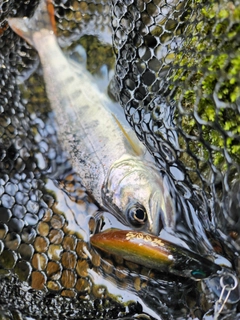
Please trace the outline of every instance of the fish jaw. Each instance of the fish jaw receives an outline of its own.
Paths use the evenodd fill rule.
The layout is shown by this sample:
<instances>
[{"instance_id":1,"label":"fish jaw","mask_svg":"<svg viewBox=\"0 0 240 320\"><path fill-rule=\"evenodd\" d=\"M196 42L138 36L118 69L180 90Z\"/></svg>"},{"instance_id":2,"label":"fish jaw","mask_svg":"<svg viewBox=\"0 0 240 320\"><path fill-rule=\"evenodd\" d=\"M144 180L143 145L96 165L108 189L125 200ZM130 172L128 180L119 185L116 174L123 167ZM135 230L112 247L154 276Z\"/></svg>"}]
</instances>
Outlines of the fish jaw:
<instances>
[{"instance_id":1,"label":"fish jaw","mask_svg":"<svg viewBox=\"0 0 240 320\"><path fill-rule=\"evenodd\" d=\"M147 232L158 236L163 227L167 229L174 229L176 217L174 205L167 186L164 182L163 179L152 163L145 161L141 158L132 157L128 156L124 156L118 161L113 164L104 183L104 186L102 190L102 199L103 197L105 207L109 210L114 211L116 216L121 216L122 223L130 225L133 229ZM145 219L135 219L137 215L145 215Z\"/></svg>"}]
</instances>

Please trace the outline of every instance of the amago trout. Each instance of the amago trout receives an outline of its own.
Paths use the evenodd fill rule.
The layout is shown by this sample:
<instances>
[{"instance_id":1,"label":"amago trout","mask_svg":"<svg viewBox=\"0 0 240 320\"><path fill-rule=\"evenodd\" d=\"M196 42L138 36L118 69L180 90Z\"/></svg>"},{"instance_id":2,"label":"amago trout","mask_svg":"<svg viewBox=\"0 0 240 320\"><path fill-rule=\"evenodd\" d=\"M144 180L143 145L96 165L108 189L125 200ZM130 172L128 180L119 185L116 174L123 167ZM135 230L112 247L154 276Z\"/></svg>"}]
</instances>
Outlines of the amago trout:
<instances>
[{"instance_id":1,"label":"amago trout","mask_svg":"<svg viewBox=\"0 0 240 320\"><path fill-rule=\"evenodd\" d=\"M162 227L174 229L175 221L175 209L167 186L155 165L154 160L148 153L146 149L137 138L133 131L125 128L107 107L110 102L96 87L91 76L82 65L76 74L59 47L54 31L55 23L52 3L48 0L42 0L32 18L12 18L8 20L9 24L14 31L34 47L38 52L42 64L47 93L58 124L59 138L67 152L70 154L73 166L80 176L84 185L100 205L110 211L123 223L136 229L158 235Z\"/></svg>"}]
</instances>

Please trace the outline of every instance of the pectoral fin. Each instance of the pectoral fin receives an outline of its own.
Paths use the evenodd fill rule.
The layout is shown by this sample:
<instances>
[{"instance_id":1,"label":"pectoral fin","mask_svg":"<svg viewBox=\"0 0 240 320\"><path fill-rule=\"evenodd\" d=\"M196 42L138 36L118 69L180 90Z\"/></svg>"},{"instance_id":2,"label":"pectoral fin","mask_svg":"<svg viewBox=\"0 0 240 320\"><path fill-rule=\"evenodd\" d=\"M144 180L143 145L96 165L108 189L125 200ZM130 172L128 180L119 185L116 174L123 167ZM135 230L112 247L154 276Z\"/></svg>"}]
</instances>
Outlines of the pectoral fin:
<instances>
[{"instance_id":1,"label":"pectoral fin","mask_svg":"<svg viewBox=\"0 0 240 320\"><path fill-rule=\"evenodd\" d=\"M112 115L116 122L123 134L126 139L127 142L135 154L135 155L140 156L144 155L145 151L146 151L139 139L137 137L134 131L129 128L124 128L124 127L116 117L113 113Z\"/></svg>"}]
</instances>

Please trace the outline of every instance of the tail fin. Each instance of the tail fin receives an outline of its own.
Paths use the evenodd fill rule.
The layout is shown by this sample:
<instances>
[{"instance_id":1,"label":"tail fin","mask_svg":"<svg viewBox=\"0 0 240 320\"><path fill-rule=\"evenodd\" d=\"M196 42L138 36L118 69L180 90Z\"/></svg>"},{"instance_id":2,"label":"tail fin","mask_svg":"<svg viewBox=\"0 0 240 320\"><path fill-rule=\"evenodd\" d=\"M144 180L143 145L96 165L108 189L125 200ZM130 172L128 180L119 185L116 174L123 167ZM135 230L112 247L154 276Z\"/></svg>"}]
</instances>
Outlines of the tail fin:
<instances>
[{"instance_id":1,"label":"tail fin","mask_svg":"<svg viewBox=\"0 0 240 320\"><path fill-rule=\"evenodd\" d=\"M32 18L23 17L25 18L8 18L8 22L13 31L26 40L30 45L35 46L34 41L33 35L37 32L41 32L43 30L56 33L56 27L54 15L54 8L53 4L51 0L40 0L39 6L37 8Z\"/></svg>"}]
</instances>

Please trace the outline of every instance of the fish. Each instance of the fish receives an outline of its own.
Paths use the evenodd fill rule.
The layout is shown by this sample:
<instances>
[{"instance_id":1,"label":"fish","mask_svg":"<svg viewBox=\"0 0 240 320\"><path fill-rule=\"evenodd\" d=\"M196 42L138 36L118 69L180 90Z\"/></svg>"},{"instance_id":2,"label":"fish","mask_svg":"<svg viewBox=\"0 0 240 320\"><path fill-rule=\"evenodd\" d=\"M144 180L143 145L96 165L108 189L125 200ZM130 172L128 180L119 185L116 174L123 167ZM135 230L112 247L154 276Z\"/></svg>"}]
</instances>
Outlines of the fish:
<instances>
[{"instance_id":1,"label":"fish","mask_svg":"<svg viewBox=\"0 0 240 320\"><path fill-rule=\"evenodd\" d=\"M92 77L81 64L76 72L63 53L57 42L54 14L54 6L50 0L41 0L32 18L9 18L8 23L12 30L25 40L37 50L41 62L47 95L52 109L55 113L58 129L59 141L70 156L73 167L82 180L83 184L99 205L113 214L124 224L136 230L146 231L157 236L163 228L174 230L176 223L176 207L169 186L163 175L157 167L154 159L137 137L134 131L120 122L110 109L110 101L96 86Z\"/></svg>"},{"instance_id":2,"label":"fish","mask_svg":"<svg viewBox=\"0 0 240 320\"><path fill-rule=\"evenodd\" d=\"M132 230L123 230L112 228L95 234L90 237L90 242L92 246L105 252L121 257L126 260L161 272L165 272L179 276L189 278L198 281L208 278L209 276L216 275L221 272L222 268L214 262L187 249L172 243L171 242L156 236L144 232Z\"/></svg>"}]
</instances>

